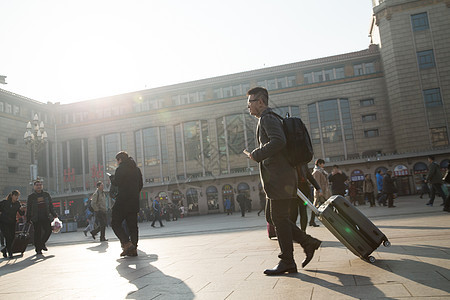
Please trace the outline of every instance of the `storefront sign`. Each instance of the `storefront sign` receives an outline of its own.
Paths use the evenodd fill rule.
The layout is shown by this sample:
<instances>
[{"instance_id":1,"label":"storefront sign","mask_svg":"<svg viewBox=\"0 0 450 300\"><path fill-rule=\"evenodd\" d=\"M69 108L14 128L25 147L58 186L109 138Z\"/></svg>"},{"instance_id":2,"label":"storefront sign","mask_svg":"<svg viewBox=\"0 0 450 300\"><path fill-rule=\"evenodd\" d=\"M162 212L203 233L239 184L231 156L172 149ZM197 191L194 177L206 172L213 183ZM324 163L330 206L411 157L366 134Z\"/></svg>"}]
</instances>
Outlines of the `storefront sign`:
<instances>
[{"instance_id":1,"label":"storefront sign","mask_svg":"<svg viewBox=\"0 0 450 300\"><path fill-rule=\"evenodd\" d=\"M364 179L364 173L360 170L353 170L351 174L351 181L363 181Z\"/></svg>"},{"instance_id":2,"label":"storefront sign","mask_svg":"<svg viewBox=\"0 0 450 300\"><path fill-rule=\"evenodd\" d=\"M407 167L403 165L397 165L394 169L394 176L407 176L409 175L409 171Z\"/></svg>"}]
</instances>

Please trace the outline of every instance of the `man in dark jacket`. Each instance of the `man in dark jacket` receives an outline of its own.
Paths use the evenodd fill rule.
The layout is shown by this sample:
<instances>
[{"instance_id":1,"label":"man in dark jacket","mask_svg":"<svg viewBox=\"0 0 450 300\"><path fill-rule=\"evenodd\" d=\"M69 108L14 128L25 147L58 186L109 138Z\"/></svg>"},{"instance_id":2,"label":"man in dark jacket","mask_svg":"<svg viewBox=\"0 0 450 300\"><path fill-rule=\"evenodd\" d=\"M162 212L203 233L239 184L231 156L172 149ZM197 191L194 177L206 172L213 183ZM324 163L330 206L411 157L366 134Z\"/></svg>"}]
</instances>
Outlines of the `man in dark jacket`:
<instances>
[{"instance_id":1,"label":"man in dark jacket","mask_svg":"<svg viewBox=\"0 0 450 300\"><path fill-rule=\"evenodd\" d=\"M293 241L300 243L304 250L306 257L301 266L304 267L311 261L315 251L319 248L322 242L308 235L294 224L289 218L289 213L291 202L296 198L297 180L297 176L295 168L290 165L286 156L286 138L284 133L282 124L278 117L272 114L272 109L268 107L268 101L269 97L266 89L261 87L257 87L247 91L248 98L247 105L250 114L258 118L257 135L259 146L250 153L246 150L243 151L249 158L259 163L261 181L265 192L267 196L266 213L266 219L269 224L274 225L281 253L279 254L280 262L272 269L267 269L263 272L267 275L274 275L297 272L297 267L293 255Z\"/></svg>"},{"instance_id":2,"label":"man in dark jacket","mask_svg":"<svg viewBox=\"0 0 450 300\"><path fill-rule=\"evenodd\" d=\"M386 173L386 174L383 179L383 192L386 196L387 197L388 207L390 208L397 207L393 205L394 193L396 193L397 190L395 186L393 178L391 177L392 175L392 171L388 170Z\"/></svg>"},{"instance_id":3,"label":"man in dark jacket","mask_svg":"<svg viewBox=\"0 0 450 300\"><path fill-rule=\"evenodd\" d=\"M243 192L239 192L238 196L237 197L237 201L239 204L241 211L241 216L244 217L245 217L246 208L247 206L247 202L248 200L246 196Z\"/></svg>"},{"instance_id":4,"label":"man in dark jacket","mask_svg":"<svg viewBox=\"0 0 450 300\"><path fill-rule=\"evenodd\" d=\"M50 214L53 218L57 218L57 214L56 214L53 206L51 197L48 193L43 191L43 184L41 180L36 180L33 185L34 189L34 192L28 196L27 203L27 207L26 218L28 222L32 222L34 227L34 240L35 250L37 254L42 254L42 250L46 251L48 250L45 244L48 240L51 234L51 225Z\"/></svg>"},{"instance_id":5,"label":"man in dark jacket","mask_svg":"<svg viewBox=\"0 0 450 300\"><path fill-rule=\"evenodd\" d=\"M429 162L430 162L429 166L429 170L426 182L431 184L431 191L430 198L427 204L425 205L432 206L433 206L434 201L436 193L436 192L440 195L443 200L442 206L445 202L445 195L442 189L442 173L440 169L440 167L435 161L435 157L431 155L427 157Z\"/></svg>"},{"instance_id":6,"label":"man in dark jacket","mask_svg":"<svg viewBox=\"0 0 450 300\"><path fill-rule=\"evenodd\" d=\"M120 256L137 256L138 231L137 218L137 214L139 211L139 198L140 192L143 186L143 181L141 172L134 161L125 151L121 151L116 155L116 159L119 166L116 170L114 176L111 176L111 184L116 185L118 189L116 200L112 209L112 220L111 225L114 232L119 239L123 250ZM121 225L125 219L129 230L130 236L128 236Z\"/></svg>"},{"instance_id":7,"label":"man in dark jacket","mask_svg":"<svg viewBox=\"0 0 450 300\"><path fill-rule=\"evenodd\" d=\"M332 171L333 172L329 175L328 179L331 184L331 190L333 195L338 195L345 196L347 186L346 183L348 180L348 176L338 168L340 167L336 165L334 165Z\"/></svg>"}]
</instances>

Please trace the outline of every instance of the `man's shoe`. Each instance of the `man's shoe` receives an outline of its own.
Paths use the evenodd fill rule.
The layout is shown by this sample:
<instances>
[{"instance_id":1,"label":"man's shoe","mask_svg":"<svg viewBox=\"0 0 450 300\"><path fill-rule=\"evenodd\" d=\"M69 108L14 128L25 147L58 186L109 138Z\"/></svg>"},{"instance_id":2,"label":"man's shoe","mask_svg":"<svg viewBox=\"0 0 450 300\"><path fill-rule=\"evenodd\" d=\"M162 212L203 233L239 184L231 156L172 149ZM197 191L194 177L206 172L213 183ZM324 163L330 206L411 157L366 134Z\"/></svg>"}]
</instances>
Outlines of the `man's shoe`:
<instances>
[{"instance_id":1,"label":"man's shoe","mask_svg":"<svg viewBox=\"0 0 450 300\"><path fill-rule=\"evenodd\" d=\"M151 227L155 227L153 223L151 226Z\"/></svg>"},{"instance_id":2,"label":"man's shoe","mask_svg":"<svg viewBox=\"0 0 450 300\"><path fill-rule=\"evenodd\" d=\"M42 248L42 250L47 251L48 251L47 247L44 245Z\"/></svg>"},{"instance_id":3,"label":"man's shoe","mask_svg":"<svg viewBox=\"0 0 450 300\"><path fill-rule=\"evenodd\" d=\"M162 227L164 227L164 225L159 226Z\"/></svg>"},{"instance_id":4,"label":"man's shoe","mask_svg":"<svg viewBox=\"0 0 450 300\"><path fill-rule=\"evenodd\" d=\"M392 206L388 206L388 208L393 208L397 206L393 205Z\"/></svg>"},{"instance_id":5,"label":"man's shoe","mask_svg":"<svg viewBox=\"0 0 450 300\"><path fill-rule=\"evenodd\" d=\"M132 249L134 250L130 250L126 255L127 256L134 256L132 257L138 256L137 249Z\"/></svg>"},{"instance_id":6,"label":"man's shoe","mask_svg":"<svg viewBox=\"0 0 450 300\"><path fill-rule=\"evenodd\" d=\"M281 261L273 268L264 270L264 274L269 275L278 275L286 273L297 273L297 267L295 263L296 262L288 263L283 262L285 261Z\"/></svg>"},{"instance_id":7,"label":"man's shoe","mask_svg":"<svg viewBox=\"0 0 450 300\"><path fill-rule=\"evenodd\" d=\"M130 242L125 243L122 247L123 251L120 255L121 256L126 256L130 251L135 249L135 246Z\"/></svg>"},{"instance_id":8,"label":"man's shoe","mask_svg":"<svg viewBox=\"0 0 450 300\"><path fill-rule=\"evenodd\" d=\"M87 231L83 231L84 234L87 238Z\"/></svg>"},{"instance_id":9,"label":"man's shoe","mask_svg":"<svg viewBox=\"0 0 450 300\"><path fill-rule=\"evenodd\" d=\"M7 252L6 247L1 250L2 253L4 258L7 258L7 254L6 250Z\"/></svg>"},{"instance_id":10,"label":"man's shoe","mask_svg":"<svg viewBox=\"0 0 450 300\"><path fill-rule=\"evenodd\" d=\"M100 240L101 242L105 242L109 240L105 238L101 238Z\"/></svg>"},{"instance_id":11,"label":"man's shoe","mask_svg":"<svg viewBox=\"0 0 450 300\"><path fill-rule=\"evenodd\" d=\"M40 250L36 250L36 254L38 255L42 255L42 251Z\"/></svg>"},{"instance_id":12,"label":"man's shoe","mask_svg":"<svg viewBox=\"0 0 450 300\"><path fill-rule=\"evenodd\" d=\"M427 202L429 203L426 203L427 206L433 206L433 203Z\"/></svg>"},{"instance_id":13,"label":"man's shoe","mask_svg":"<svg viewBox=\"0 0 450 300\"><path fill-rule=\"evenodd\" d=\"M90 233L93 239L95 240L96 239L96 235L91 231Z\"/></svg>"},{"instance_id":14,"label":"man's shoe","mask_svg":"<svg viewBox=\"0 0 450 300\"><path fill-rule=\"evenodd\" d=\"M306 256L302 263L302 268L304 268L312 259L314 255L315 250L317 250L320 246L322 242L320 240L312 238L313 239L308 245L304 247L304 251L306 255Z\"/></svg>"},{"instance_id":15,"label":"man's shoe","mask_svg":"<svg viewBox=\"0 0 450 300\"><path fill-rule=\"evenodd\" d=\"M321 226L315 223L311 223L308 225L314 227L318 227Z\"/></svg>"}]
</instances>

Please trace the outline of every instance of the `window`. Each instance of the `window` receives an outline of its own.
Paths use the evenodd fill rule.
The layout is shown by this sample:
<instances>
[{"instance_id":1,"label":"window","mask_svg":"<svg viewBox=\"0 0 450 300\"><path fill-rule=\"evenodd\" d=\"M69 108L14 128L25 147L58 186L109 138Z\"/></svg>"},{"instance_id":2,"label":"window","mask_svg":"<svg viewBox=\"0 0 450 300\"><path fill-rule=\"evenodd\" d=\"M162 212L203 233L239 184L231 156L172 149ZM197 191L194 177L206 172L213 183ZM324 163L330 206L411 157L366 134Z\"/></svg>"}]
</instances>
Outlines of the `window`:
<instances>
[{"instance_id":1,"label":"window","mask_svg":"<svg viewBox=\"0 0 450 300\"><path fill-rule=\"evenodd\" d=\"M354 66L354 76L357 76L367 74L375 73L375 64L372 62L368 62L370 63L363 63L355 65Z\"/></svg>"},{"instance_id":2,"label":"window","mask_svg":"<svg viewBox=\"0 0 450 300\"><path fill-rule=\"evenodd\" d=\"M17 173L18 171L18 167L8 167L8 172L11 173Z\"/></svg>"},{"instance_id":3,"label":"window","mask_svg":"<svg viewBox=\"0 0 450 300\"><path fill-rule=\"evenodd\" d=\"M287 79L288 83L288 87L292 87L297 85L296 76L288 76Z\"/></svg>"},{"instance_id":4,"label":"window","mask_svg":"<svg viewBox=\"0 0 450 300\"><path fill-rule=\"evenodd\" d=\"M377 118L376 119L376 114L369 114L367 115L363 115L362 117L362 121L365 122L375 121Z\"/></svg>"},{"instance_id":5,"label":"window","mask_svg":"<svg viewBox=\"0 0 450 300\"><path fill-rule=\"evenodd\" d=\"M363 99L365 100L360 100L360 106L363 107L371 106L375 104L374 101L374 99Z\"/></svg>"},{"instance_id":6,"label":"window","mask_svg":"<svg viewBox=\"0 0 450 300\"><path fill-rule=\"evenodd\" d=\"M342 67L338 68L336 68L335 71L335 77L336 79L340 79L345 77L344 68Z\"/></svg>"},{"instance_id":7,"label":"window","mask_svg":"<svg viewBox=\"0 0 450 300\"><path fill-rule=\"evenodd\" d=\"M442 106L442 102L439 88L434 88L436 89L431 89L425 90L423 91L424 97L424 99L426 107L435 107Z\"/></svg>"},{"instance_id":8,"label":"window","mask_svg":"<svg viewBox=\"0 0 450 300\"><path fill-rule=\"evenodd\" d=\"M215 90L213 92L214 96L215 99L222 98L222 95L221 88L217 89L213 89Z\"/></svg>"},{"instance_id":9,"label":"window","mask_svg":"<svg viewBox=\"0 0 450 300\"><path fill-rule=\"evenodd\" d=\"M18 153L16 153L8 152L8 159L17 159L18 155Z\"/></svg>"},{"instance_id":10,"label":"window","mask_svg":"<svg viewBox=\"0 0 450 300\"><path fill-rule=\"evenodd\" d=\"M19 115L20 113L20 107L15 105L13 105L13 114L15 115Z\"/></svg>"},{"instance_id":11,"label":"window","mask_svg":"<svg viewBox=\"0 0 450 300\"><path fill-rule=\"evenodd\" d=\"M5 105L5 112L8 113L12 113L12 108L11 104L7 103Z\"/></svg>"},{"instance_id":12,"label":"window","mask_svg":"<svg viewBox=\"0 0 450 300\"><path fill-rule=\"evenodd\" d=\"M270 90L275 90L276 88L276 83L275 79L269 79L271 80L267 80L267 89Z\"/></svg>"},{"instance_id":13,"label":"window","mask_svg":"<svg viewBox=\"0 0 450 300\"><path fill-rule=\"evenodd\" d=\"M367 138L375 137L379 136L379 132L378 129L371 129L369 130L365 130L364 132L364 136Z\"/></svg>"},{"instance_id":14,"label":"window","mask_svg":"<svg viewBox=\"0 0 450 300\"><path fill-rule=\"evenodd\" d=\"M8 144L12 145L16 145L17 144L17 140L12 138L8 138Z\"/></svg>"},{"instance_id":15,"label":"window","mask_svg":"<svg viewBox=\"0 0 450 300\"><path fill-rule=\"evenodd\" d=\"M412 15L411 14L411 19L412 27L413 31L418 31L425 30L429 29L429 25L427 13L426 12L418 14Z\"/></svg>"},{"instance_id":16,"label":"window","mask_svg":"<svg viewBox=\"0 0 450 300\"><path fill-rule=\"evenodd\" d=\"M428 51L423 51L417 52L417 57L420 70L421 69L431 68L435 66L435 64L433 50L426 50Z\"/></svg>"},{"instance_id":17,"label":"window","mask_svg":"<svg viewBox=\"0 0 450 300\"><path fill-rule=\"evenodd\" d=\"M437 147L448 146L448 139L447 128L445 127L440 127L438 128L430 128L431 142L433 147Z\"/></svg>"},{"instance_id":18,"label":"window","mask_svg":"<svg viewBox=\"0 0 450 300\"><path fill-rule=\"evenodd\" d=\"M313 73L305 73L304 76L304 83L307 84L313 83L312 74Z\"/></svg>"}]
</instances>

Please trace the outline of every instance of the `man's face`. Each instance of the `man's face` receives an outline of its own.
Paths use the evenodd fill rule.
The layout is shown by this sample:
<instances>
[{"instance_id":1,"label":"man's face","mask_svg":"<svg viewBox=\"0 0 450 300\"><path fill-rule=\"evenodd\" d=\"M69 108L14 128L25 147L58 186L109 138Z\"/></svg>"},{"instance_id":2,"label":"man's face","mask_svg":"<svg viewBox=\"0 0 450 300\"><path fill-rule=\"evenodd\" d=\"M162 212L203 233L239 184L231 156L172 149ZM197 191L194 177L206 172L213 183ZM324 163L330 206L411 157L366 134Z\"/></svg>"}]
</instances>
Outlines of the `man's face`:
<instances>
[{"instance_id":1,"label":"man's face","mask_svg":"<svg viewBox=\"0 0 450 300\"><path fill-rule=\"evenodd\" d=\"M250 115L252 115L258 117L260 116L261 112L261 100L256 98L255 99L255 95L250 95L248 96L247 105Z\"/></svg>"},{"instance_id":2,"label":"man's face","mask_svg":"<svg viewBox=\"0 0 450 300\"><path fill-rule=\"evenodd\" d=\"M39 192L38 193L42 191L43 187L43 184L40 182L38 182L34 184L34 188L35 192Z\"/></svg>"},{"instance_id":3,"label":"man's face","mask_svg":"<svg viewBox=\"0 0 450 300\"><path fill-rule=\"evenodd\" d=\"M320 168L324 168L325 167L325 163L320 163L318 164Z\"/></svg>"},{"instance_id":4,"label":"man's face","mask_svg":"<svg viewBox=\"0 0 450 300\"><path fill-rule=\"evenodd\" d=\"M98 187L99 190L103 191L104 185L102 182Z\"/></svg>"}]
</instances>

